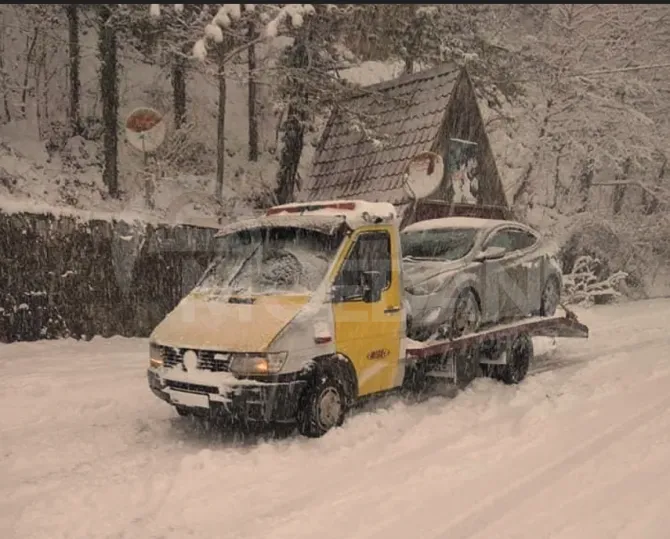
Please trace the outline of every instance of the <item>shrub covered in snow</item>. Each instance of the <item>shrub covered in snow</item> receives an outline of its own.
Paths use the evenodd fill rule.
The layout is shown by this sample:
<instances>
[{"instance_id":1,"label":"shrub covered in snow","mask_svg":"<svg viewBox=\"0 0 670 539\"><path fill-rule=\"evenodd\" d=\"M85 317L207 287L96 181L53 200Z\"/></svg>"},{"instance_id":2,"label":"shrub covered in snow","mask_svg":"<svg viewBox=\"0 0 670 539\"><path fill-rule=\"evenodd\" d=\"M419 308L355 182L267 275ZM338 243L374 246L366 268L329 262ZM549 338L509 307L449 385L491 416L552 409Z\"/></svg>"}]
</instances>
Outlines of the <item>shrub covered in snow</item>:
<instances>
[{"instance_id":1,"label":"shrub covered in snow","mask_svg":"<svg viewBox=\"0 0 670 539\"><path fill-rule=\"evenodd\" d=\"M576 261L570 273L565 275L563 279L564 287L562 295L565 304L594 304L607 303L622 295L619 288L629 274L619 270L602 277L602 264L598 259L590 256L581 256Z\"/></svg>"}]
</instances>

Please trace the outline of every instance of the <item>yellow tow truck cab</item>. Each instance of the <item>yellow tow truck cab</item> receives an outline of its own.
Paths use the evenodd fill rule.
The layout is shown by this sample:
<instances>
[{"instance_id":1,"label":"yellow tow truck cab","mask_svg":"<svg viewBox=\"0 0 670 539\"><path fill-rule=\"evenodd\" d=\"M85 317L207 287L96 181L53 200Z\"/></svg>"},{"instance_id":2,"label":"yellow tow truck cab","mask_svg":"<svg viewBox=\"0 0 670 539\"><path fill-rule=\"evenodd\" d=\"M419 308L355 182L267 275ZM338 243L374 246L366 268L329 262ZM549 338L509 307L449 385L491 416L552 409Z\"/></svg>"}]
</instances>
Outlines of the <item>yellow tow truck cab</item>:
<instances>
[{"instance_id":1,"label":"yellow tow truck cab","mask_svg":"<svg viewBox=\"0 0 670 539\"><path fill-rule=\"evenodd\" d=\"M289 204L272 208L260 217L228 225L217 234L217 256L192 291L159 323L150 336L149 387L158 397L175 406L179 414L219 415L246 422L295 422L301 434L318 437L343 422L347 410L359 399L406 386L410 368L430 357L447 357L446 348L408 347L398 215L391 204L360 201L328 201L315 203Z\"/></svg>"}]
</instances>

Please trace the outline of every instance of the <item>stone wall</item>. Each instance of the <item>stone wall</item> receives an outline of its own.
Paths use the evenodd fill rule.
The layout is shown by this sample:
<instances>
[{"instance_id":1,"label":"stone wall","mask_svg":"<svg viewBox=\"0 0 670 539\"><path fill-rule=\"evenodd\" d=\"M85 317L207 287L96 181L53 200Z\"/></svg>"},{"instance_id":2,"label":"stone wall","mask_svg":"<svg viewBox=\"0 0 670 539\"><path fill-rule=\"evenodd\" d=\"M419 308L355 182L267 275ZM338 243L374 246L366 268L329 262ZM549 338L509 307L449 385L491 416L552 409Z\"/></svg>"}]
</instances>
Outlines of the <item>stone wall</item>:
<instances>
[{"instance_id":1,"label":"stone wall","mask_svg":"<svg viewBox=\"0 0 670 539\"><path fill-rule=\"evenodd\" d=\"M79 217L26 213L0 213L0 342L28 341L69 336L76 338L90 338L95 335L147 336L161 319L195 283L213 256L213 237L216 230L182 225L154 225L111 220L85 220Z\"/></svg>"}]
</instances>

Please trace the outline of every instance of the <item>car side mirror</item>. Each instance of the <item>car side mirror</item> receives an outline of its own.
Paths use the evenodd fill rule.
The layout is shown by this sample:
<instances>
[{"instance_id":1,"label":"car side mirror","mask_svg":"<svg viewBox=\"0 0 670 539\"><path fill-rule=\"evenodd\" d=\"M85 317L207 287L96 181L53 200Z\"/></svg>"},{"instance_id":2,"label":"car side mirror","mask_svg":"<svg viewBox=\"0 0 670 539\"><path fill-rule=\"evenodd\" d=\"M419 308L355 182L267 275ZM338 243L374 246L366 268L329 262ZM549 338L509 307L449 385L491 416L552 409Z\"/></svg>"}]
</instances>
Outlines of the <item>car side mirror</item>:
<instances>
[{"instance_id":1,"label":"car side mirror","mask_svg":"<svg viewBox=\"0 0 670 539\"><path fill-rule=\"evenodd\" d=\"M366 303L374 303L380 301L384 285L381 272L377 271L365 271L363 274L363 301Z\"/></svg>"},{"instance_id":2,"label":"car side mirror","mask_svg":"<svg viewBox=\"0 0 670 539\"><path fill-rule=\"evenodd\" d=\"M498 260L504 257L506 253L506 249L496 246L492 246L487 248L482 251L476 256L474 260L478 262L482 262L494 260Z\"/></svg>"}]
</instances>

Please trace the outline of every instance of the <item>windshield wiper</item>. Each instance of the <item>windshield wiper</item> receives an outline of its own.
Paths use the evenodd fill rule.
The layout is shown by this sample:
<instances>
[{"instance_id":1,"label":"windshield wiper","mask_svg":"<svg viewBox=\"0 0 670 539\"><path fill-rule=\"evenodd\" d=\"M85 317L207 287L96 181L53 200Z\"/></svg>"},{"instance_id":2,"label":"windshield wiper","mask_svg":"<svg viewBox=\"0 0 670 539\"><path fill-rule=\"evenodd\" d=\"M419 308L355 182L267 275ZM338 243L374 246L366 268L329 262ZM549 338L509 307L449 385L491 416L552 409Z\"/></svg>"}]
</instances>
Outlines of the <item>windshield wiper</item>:
<instances>
[{"instance_id":1,"label":"windshield wiper","mask_svg":"<svg viewBox=\"0 0 670 539\"><path fill-rule=\"evenodd\" d=\"M245 259L242 263L237 269L232 276L228 281L229 288L235 280L241 273L244 268L247 264L261 248L263 244L259 243L259 245L253 249L253 250Z\"/></svg>"}]
</instances>

